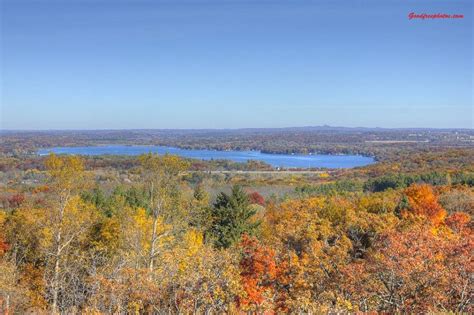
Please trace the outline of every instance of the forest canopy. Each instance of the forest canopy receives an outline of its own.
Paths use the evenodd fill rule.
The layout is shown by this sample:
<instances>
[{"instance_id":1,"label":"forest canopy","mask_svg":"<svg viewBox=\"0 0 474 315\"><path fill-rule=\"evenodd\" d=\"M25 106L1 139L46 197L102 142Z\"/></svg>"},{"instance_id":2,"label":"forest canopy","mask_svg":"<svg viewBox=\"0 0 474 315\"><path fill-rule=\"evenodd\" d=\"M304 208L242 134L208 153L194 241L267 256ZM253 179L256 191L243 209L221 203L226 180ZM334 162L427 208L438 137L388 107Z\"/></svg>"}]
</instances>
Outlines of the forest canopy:
<instances>
[{"instance_id":1,"label":"forest canopy","mask_svg":"<svg viewBox=\"0 0 474 315\"><path fill-rule=\"evenodd\" d=\"M402 174L396 163L386 162L354 170L332 171L323 176L243 177L239 174L222 177L192 171L192 163L177 156L148 154L129 159L131 166L126 168L123 163L91 164L88 157L62 156L3 158L2 187L0 198L0 310L4 313L42 312L61 313L232 313L245 312L268 313L389 312L472 312L473 274L472 259L474 198L472 165L459 158L460 167L453 170L443 159L453 159L451 150L446 155L435 163L426 154L414 155L411 162L425 165L422 169L409 168Z\"/></svg>"}]
</instances>

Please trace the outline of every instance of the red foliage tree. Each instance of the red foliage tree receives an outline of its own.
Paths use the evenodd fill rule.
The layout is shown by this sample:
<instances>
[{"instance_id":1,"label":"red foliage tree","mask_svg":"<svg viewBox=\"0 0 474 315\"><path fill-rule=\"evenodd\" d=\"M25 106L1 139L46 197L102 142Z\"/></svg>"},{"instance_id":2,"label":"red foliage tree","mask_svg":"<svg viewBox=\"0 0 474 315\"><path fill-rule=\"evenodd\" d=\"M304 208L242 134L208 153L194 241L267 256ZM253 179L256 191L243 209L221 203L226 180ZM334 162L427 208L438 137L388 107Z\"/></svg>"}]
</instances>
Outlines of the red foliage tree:
<instances>
[{"instance_id":1,"label":"red foliage tree","mask_svg":"<svg viewBox=\"0 0 474 315\"><path fill-rule=\"evenodd\" d=\"M456 212L449 216L445 221L446 225L448 226L454 231L459 233L464 231L468 225L470 221L470 217L468 214L461 212Z\"/></svg>"},{"instance_id":2,"label":"red foliage tree","mask_svg":"<svg viewBox=\"0 0 474 315\"><path fill-rule=\"evenodd\" d=\"M0 257L3 256L4 253L9 250L10 247L8 243L4 241L3 237L0 234Z\"/></svg>"},{"instance_id":3,"label":"red foliage tree","mask_svg":"<svg viewBox=\"0 0 474 315\"><path fill-rule=\"evenodd\" d=\"M472 232L462 236L448 237L434 233L429 225L415 227L407 231L394 231L379 237L372 249L371 253L367 259L353 262L347 266L343 273L345 281L342 286L349 299L359 305L361 311L366 311L376 309L383 312L396 313L420 313L441 311L447 309L470 313L474 310L469 302L472 291L472 277L473 267L471 254L474 249L474 244Z\"/></svg>"},{"instance_id":4,"label":"red foliage tree","mask_svg":"<svg viewBox=\"0 0 474 315\"><path fill-rule=\"evenodd\" d=\"M244 235L240 244L242 251L242 257L240 261L240 265L241 273L240 273L242 285L247 295L239 300L239 305L244 309L256 311L264 309L271 309L273 302L274 282L277 276L277 265L275 261L275 254L273 250L262 245L254 238Z\"/></svg>"},{"instance_id":5,"label":"red foliage tree","mask_svg":"<svg viewBox=\"0 0 474 315\"><path fill-rule=\"evenodd\" d=\"M249 200L251 204L258 204L262 206L266 205L265 204L265 200L263 196L257 192L253 192L248 195L249 196Z\"/></svg>"},{"instance_id":6,"label":"red foliage tree","mask_svg":"<svg viewBox=\"0 0 474 315\"><path fill-rule=\"evenodd\" d=\"M13 195L10 197L8 199L9 206L12 208L18 208L25 200L25 196L22 194L18 193L18 194Z\"/></svg>"}]
</instances>

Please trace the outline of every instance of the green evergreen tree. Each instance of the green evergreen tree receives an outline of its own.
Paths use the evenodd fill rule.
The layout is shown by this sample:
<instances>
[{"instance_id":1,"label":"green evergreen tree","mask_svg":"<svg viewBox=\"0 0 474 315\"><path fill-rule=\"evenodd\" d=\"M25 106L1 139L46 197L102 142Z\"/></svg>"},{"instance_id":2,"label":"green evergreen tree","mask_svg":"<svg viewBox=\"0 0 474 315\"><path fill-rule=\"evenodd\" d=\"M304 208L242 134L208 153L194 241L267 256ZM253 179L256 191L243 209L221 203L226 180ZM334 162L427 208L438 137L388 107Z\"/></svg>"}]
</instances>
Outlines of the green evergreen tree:
<instances>
[{"instance_id":1,"label":"green evergreen tree","mask_svg":"<svg viewBox=\"0 0 474 315\"><path fill-rule=\"evenodd\" d=\"M214 246L218 248L227 248L240 240L242 234L247 234L252 235L260 224L259 220L256 222L251 220L251 217L255 215L256 211L251 208L248 197L241 187L236 185L237 186L233 186L231 194L229 195L222 192L218 195L214 204L211 210L211 217L212 223L206 234L206 238L214 243Z\"/></svg>"}]
</instances>

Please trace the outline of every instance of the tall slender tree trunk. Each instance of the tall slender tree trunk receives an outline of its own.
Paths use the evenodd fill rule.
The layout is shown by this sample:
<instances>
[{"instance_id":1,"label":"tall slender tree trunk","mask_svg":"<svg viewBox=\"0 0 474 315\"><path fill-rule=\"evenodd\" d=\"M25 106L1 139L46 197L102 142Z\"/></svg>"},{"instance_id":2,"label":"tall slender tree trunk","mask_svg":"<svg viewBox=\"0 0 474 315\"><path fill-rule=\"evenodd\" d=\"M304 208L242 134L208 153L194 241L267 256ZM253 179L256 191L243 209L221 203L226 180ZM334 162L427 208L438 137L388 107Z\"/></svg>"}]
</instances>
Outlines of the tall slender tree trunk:
<instances>
[{"instance_id":1,"label":"tall slender tree trunk","mask_svg":"<svg viewBox=\"0 0 474 315\"><path fill-rule=\"evenodd\" d=\"M153 216L153 223L151 239L149 255L149 260L148 267L150 272L150 276L153 271L154 267L155 250L156 236L157 231L157 227L158 215L157 217L154 213Z\"/></svg>"},{"instance_id":2,"label":"tall slender tree trunk","mask_svg":"<svg viewBox=\"0 0 474 315\"><path fill-rule=\"evenodd\" d=\"M62 246L62 227L64 214L69 198L69 194L68 192L60 204L57 222L55 237L55 249L53 255L55 259L54 266L52 286L52 297L51 314L58 314L58 308L59 284L59 280L61 269L60 263Z\"/></svg>"},{"instance_id":3,"label":"tall slender tree trunk","mask_svg":"<svg viewBox=\"0 0 474 315\"><path fill-rule=\"evenodd\" d=\"M53 300L52 302L51 313L53 314L57 314L57 309L59 288L59 284L60 264L60 251L59 253L60 248L58 245L57 248L55 258L55 262L53 278L52 289ZM59 233L59 237L60 239L60 235Z\"/></svg>"}]
</instances>

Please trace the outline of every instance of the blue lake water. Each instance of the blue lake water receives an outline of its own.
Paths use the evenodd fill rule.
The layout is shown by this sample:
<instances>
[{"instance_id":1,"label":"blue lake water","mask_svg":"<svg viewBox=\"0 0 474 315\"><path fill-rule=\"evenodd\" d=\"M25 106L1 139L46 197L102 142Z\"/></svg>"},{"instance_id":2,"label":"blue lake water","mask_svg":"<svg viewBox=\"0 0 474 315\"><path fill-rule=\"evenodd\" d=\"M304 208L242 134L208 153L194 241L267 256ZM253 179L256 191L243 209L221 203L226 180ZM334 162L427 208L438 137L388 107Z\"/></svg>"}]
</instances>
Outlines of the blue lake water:
<instances>
[{"instance_id":1,"label":"blue lake water","mask_svg":"<svg viewBox=\"0 0 474 315\"><path fill-rule=\"evenodd\" d=\"M115 145L108 145L104 146L64 147L57 147L45 149L39 149L38 155L45 155L51 152L58 154L91 155L128 155L133 156L151 152L161 154L167 153L200 160L223 159L239 162L245 162L249 160L256 160L263 161L275 167L294 168L308 168L313 167L336 168L349 168L368 165L375 162L373 158L357 155L306 155L268 154L257 151L226 151L204 150L189 150L172 147L158 146L137 146Z\"/></svg>"}]
</instances>

